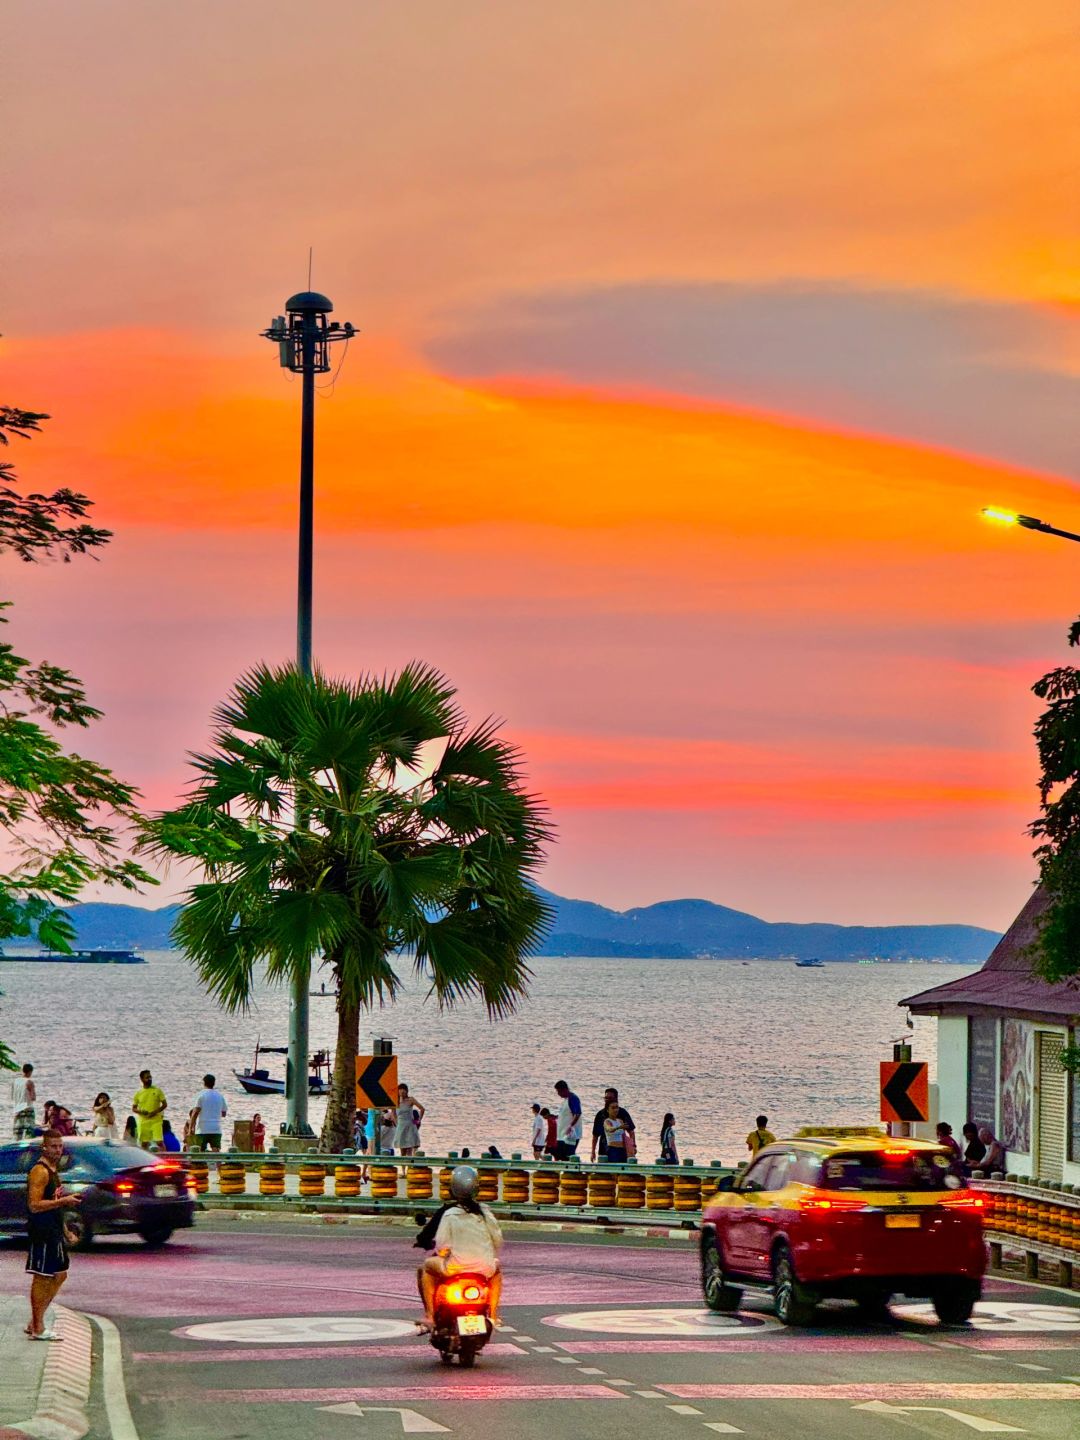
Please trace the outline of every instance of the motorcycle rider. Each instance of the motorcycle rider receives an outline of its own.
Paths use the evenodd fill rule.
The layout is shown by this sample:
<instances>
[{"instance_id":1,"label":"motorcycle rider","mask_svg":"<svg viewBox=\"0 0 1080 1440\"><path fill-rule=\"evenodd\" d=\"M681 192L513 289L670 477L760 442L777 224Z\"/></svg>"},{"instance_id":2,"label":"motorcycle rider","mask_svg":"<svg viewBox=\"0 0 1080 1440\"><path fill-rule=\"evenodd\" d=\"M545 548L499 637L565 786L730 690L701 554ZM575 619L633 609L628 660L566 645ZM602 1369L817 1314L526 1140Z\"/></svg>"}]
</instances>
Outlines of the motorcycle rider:
<instances>
[{"instance_id":1,"label":"motorcycle rider","mask_svg":"<svg viewBox=\"0 0 1080 1440\"><path fill-rule=\"evenodd\" d=\"M434 1327L434 1301L440 1283L456 1274L467 1273L482 1275L488 1280L490 1300L490 1318L493 1328L500 1328L499 1305L503 1283L497 1253L504 1237L492 1211L475 1198L480 1183L477 1171L469 1166L457 1166L450 1178L451 1203L443 1210L434 1238L435 1254L424 1261L417 1273L419 1291L424 1307L424 1318L416 1322L419 1333L430 1333Z\"/></svg>"}]
</instances>

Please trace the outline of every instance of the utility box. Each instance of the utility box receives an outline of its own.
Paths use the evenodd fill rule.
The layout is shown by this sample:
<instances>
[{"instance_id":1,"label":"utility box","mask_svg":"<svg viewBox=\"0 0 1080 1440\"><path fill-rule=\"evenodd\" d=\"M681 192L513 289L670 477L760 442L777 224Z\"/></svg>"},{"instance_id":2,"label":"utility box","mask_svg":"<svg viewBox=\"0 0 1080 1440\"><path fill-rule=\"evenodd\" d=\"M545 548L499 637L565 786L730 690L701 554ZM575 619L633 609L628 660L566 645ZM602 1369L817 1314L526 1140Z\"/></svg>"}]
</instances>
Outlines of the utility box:
<instances>
[{"instance_id":1,"label":"utility box","mask_svg":"<svg viewBox=\"0 0 1080 1440\"><path fill-rule=\"evenodd\" d=\"M253 1125L252 1120L238 1120L233 1122L232 1146L242 1153L253 1153L255 1148L254 1144Z\"/></svg>"}]
</instances>

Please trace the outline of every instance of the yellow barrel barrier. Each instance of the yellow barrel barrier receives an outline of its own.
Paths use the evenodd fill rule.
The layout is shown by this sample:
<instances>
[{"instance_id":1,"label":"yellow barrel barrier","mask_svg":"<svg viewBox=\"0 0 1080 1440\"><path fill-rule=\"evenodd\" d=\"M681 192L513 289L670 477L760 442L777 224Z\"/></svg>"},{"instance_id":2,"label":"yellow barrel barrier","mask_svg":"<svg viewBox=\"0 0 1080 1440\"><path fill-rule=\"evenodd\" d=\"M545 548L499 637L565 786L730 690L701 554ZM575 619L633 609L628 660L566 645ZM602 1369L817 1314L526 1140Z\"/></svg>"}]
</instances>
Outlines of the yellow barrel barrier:
<instances>
[{"instance_id":1,"label":"yellow barrel barrier","mask_svg":"<svg viewBox=\"0 0 1080 1440\"><path fill-rule=\"evenodd\" d=\"M373 1163L370 1170L371 1178L370 1194L373 1199L393 1199L397 1197L398 1189L398 1177L397 1166Z\"/></svg>"},{"instance_id":2,"label":"yellow barrel barrier","mask_svg":"<svg viewBox=\"0 0 1080 1440\"><path fill-rule=\"evenodd\" d=\"M355 1164L340 1164L335 1167L334 1174L334 1193L336 1198L351 1199L357 1198L360 1193L362 1168Z\"/></svg>"},{"instance_id":3,"label":"yellow barrel barrier","mask_svg":"<svg viewBox=\"0 0 1080 1440\"><path fill-rule=\"evenodd\" d=\"M208 1192L210 1183L208 1165L206 1161L194 1159L188 1162L188 1167L195 1181L196 1194L204 1194Z\"/></svg>"},{"instance_id":4,"label":"yellow barrel barrier","mask_svg":"<svg viewBox=\"0 0 1080 1440\"><path fill-rule=\"evenodd\" d=\"M645 1196L646 1208L650 1210L671 1210L673 1206L674 1179L670 1173L652 1173L647 1176Z\"/></svg>"},{"instance_id":5,"label":"yellow barrel barrier","mask_svg":"<svg viewBox=\"0 0 1080 1440\"><path fill-rule=\"evenodd\" d=\"M511 1168L502 1173L502 1201L506 1204L524 1204L528 1202L529 1196L529 1171Z\"/></svg>"},{"instance_id":6,"label":"yellow barrel barrier","mask_svg":"<svg viewBox=\"0 0 1080 1440\"><path fill-rule=\"evenodd\" d=\"M619 1174L617 1185L617 1209L643 1209L645 1205L645 1195L646 1179L643 1172L636 1173L628 1171Z\"/></svg>"},{"instance_id":7,"label":"yellow barrel barrier","mask_svg":"<svg viewBox=\"0 0 1080 1440\"><path fill-rule=\"evenodd\" d=\"M218 1184L219 1192L223 1195L237 1195L244 1194L246 1189L246 1173L243 1162L225 1160L220 1162L218 1168Z\"/></svg>"},{"instance_id":8,"label":"yellow barrel barrier","mask_svg":"<svg viewBox=\"0 0 1080 1440\"><path fill-rule=\"evenodd\" d=\"M285 1183L286 1167L283 1161L268 1160L262 1163L259 1168L259 1195L276 1196L285 1195Z\"/></svg>"},{"instance_id":9,"label":"yellow barrel barrier","mask_svg":"<svg viewBox=\"0 0 1080 1440\"><path fill-rule=\"evenodd\" d=\"M701 1209L702 1201L701 1179L695 1175L677 1172L674 1179L674 1208L676 1212L695 1212Z\"/></svg>"},{"instance_id":10,"label":"yellow barrel barrier","mask_svg":"<svg viewBox=\"0 0 1080 1440\"><path fill-rule=\"evenodd\" d=\"M306 1162L299 1167L299 1193L302 1198L322 1197L325 1191L326 1169L325 1165Z\"/></svg>"},{"instance_id":11,"label":"yellow barrel barrier","mask_svg":"<svg viewBox=\"0 0 1080 1440\"><path fill-rule=\"evenodd\" d=\"M559 1184L559 1205L570 1208L581 1207L587 1203L588 1185L586 1172L579 1168L569 1168L562 1171Z\"/></svg>"},{"instance_id":12,"label":"yellow barrel barrier","mask_svg":"<svg viewBox=\"0 0 1080 1440\"><path fill-rule=\"evenodd\" d=\"M433 1177L431 1167L411 1165L406 1169L406 1196L409 1200L429 1199L433 1198Z\"/></svg>"},{"instance_id":13,"label":"yellow barrel barrier","mask_svg":"<svg viewBox=\"0 0 1080 1440\"><path fill-rule=\"evenodd\" d=\"M588 1203L590 1207L601 1209L615 1208L616 1202L616 1172L601 1169L590 1172L588 1176Z\"/></svg>"},{"instance_id":14,"label":"yellow barrel barrier","mask_svg":"<svg viewBox=\"0 0 1080 1440\"><path fill-rule=\"evenodd\" d=\"M721 1178L720 1174L710 1174L701 1178L701 1202L703 1207L709 1203L718 1192Z\"/></svg>"},{"instance_id":15,"label":"yellow barrel barrier","mask_svg":"<svg viewBox=\"0 0 1080 1440\"><path fill-rule=\"evenodd\" d=\"M499 1170L490 1168L479 1169L479 1183L477 1197L480 1202L489 1204L498 1200L499 1186Z\"/></svg>"},{"instance_id":16,"label":"yellow barrel barrier","mask_svg":"<svg viewBox=\"0 0 1080 1440\"><path fill-rule=\"evenodd\" d=\"M535 1205L558 1205L559 1194L560 1176L558 1171L539 1170L533 1172L532 1189L532 1200Z\"/></svg>"},{"instance_id":17,"label":"yellow barrel barrier","mask_svg":"<svg viewBox=\"0 0 1080 1440\"><path fill-rule=\"evenodd\" d=\"M439 1172L439 1197L441 1202L446 1203L452 1198L450 1188L450 1181L452 1174L452 1166L443 1166Z\"/></svg>"}]
</instances>

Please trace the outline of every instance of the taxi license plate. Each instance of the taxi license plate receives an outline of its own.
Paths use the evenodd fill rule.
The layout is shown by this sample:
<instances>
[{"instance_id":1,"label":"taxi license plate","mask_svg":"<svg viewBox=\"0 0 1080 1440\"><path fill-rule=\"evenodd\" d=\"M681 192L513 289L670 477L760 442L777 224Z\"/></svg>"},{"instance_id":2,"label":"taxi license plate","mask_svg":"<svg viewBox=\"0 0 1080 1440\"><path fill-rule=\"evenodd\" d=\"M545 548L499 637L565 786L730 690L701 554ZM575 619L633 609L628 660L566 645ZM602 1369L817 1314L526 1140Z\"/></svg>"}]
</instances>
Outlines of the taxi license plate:
<instances>
[{"instance_id":1,"label":"taxi license plate","mask_svg":"<svg viewBox=\"0 0 1080 1440\"><path fill-rule=\"evenodd\" d=\"M457 1322L459 1335L472 1336L486 1334L486 1318L480 1314L468 1314L459 1316Z\"/></svg>"},{"instance_id":2,"label":"taxi license plate","mask_svg":"<svg viewBox=\"0 0 1080 1440\"><path fill-rule=\"evenodd\" d=\"M885 1228L904 1228L911 1229L920 1228L922 1218L917 1214L902 1213L898 1214L887 1214L885 1218Z\"/></svg>"},{"instance_id":3,"label":"taxi license plate","mask_svg":"<svg viewBox=\"0 0 1080 1440\"><path fill-rule=\"evenodd\" d=\"M157 1198L174 1197L177 1192L175 1186L170 1184L160 1184L154 1186L154 1196Z\"/></svg>"}]
</instances>

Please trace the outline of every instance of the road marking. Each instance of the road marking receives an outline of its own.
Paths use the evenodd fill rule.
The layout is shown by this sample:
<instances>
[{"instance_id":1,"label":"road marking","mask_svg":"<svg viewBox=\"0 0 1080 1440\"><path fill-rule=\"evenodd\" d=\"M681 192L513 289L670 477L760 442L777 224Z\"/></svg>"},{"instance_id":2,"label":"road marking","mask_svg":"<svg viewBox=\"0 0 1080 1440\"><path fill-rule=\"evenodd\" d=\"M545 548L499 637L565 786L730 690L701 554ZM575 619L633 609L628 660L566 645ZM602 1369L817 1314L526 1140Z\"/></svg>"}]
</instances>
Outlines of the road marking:
<instances>
[{"instance_id":1,"label":"road marking","mask_svg":"<svg viewBox=\"0 0 1080 1440\"><path fill-rule=\"evenodd\" d=\"M556 1363L569 1364L576 1364L577 1362L573 1356L555 1356Z\"/></svg>"},{"instance_id":2,"label":"road marking","mask_svg":"<svg viewBox=\"0 0 1080 1440\"><path fill-rule=\"evenodd\" d=\"M723 1422L705 1422L704 1427L718 1433L733 1434L741 1434L746 1433L737 1427Z\"/></svg>"},{"instance_id":3,"label":"road marking","mask_svg":"<svg viewBox=\"0 0 1080 1440\"><path fill-rule=\"evenodd\" d=\"M140 1440L129 1407L123 1373L122 1346L119 1332L112 1320L90 1313L86 1318L92 1321L100 1330L103 1345L102 1360L103 1367L102 1380L103 1397L112 1440Z\"/></svg>"},{"instance_id":4,"label":"road marking","mask_svg":"<svg viewBox=\"0 0 1080 1440\"><path fill-rule=\"evenodd\" d=\"M606 1383L613 1386L622 1387L632 1387L635 1382L619 1378L609 1378Z\"/></svg>"},{"instance_id":5,"label":"road marking","mask_svg":"<svg viewBox=\"0 0 1080 1440\"><path fill-rule=\"evenodd\" d=\"M724 1334L736 1335L750 1329L780 1333L780 1324L760 1315L724 1315L693 1308L658 1307L645 1309L602 1310L571 1312L543 1318L543 1324L566 1329L625 1335L712 1336L722 1338Z\"/></svg>"},{"instance_id":6,"label":"road marking","mask_svg":"<svg viewBox=\"0 0 1080 1440\"><path fill-rule=\"evenodd\" d=\"M851 1407L855 1409L884 1414L931 1413L941 1413L974 1430L986 1433L1028 1433L1018 1427L955 1410L939 1407L911 1406L906 1407L890 1405L880 1401L872 1401Z\"/></svg>"},{"instance_id":7,"label":"road marking","mask_svg":"<svg viewBox=\"0 0 1080 1440\"><path fill-rule=\"evenodd\" d=\"M681 1399L733 1399L878 1400L894 1401L934 1399L983 1401L1004 1400L1080 1401L1080 1385L1052 1382L1004 1383L920 1382L801 1384L694 1384L658 1385L666 1393Z\"/></svg>"},{"instance_id":8,"label":"road marking","mask_svg":"<svg viewBox=\"0 0 1080 1440\"><path fill-rule=\"evenodd\" d=\"M326 1404L343 1403L390 1402L490 1401L494 1400L517 1401L618 1400L626 1397L602 1384L538 1385L494 1382L485 1383L445 1384L325 1388L273 1388L202 1391L199 1396L200 1402L227 1404L286 1403ZM151 1395L144 1392L143 1398L169 1403L175 1402L175 1396L165 1393Z\"/></svg>"},{"instance_id":9,"label":"road marking","mask_svg":"<svg viewBox=\"0 0 1080 1440\"><path fill-rule=\"evenodd\" d=\"M1003 1329L1015 1332L1046 1333L1068 1331L1080 1335L1080 1308L1054 1305L991 1301L977 1303L969 1324L975 1330ZM938 1323L932 1305L927 1303L896 1304L891 1307L894 1315L912 1321Z\"/></svg>"},{"instance_id":10,"label":"road marking","mask_svg":"<svg viewBox=\"0 0 1080 1440\"><path fill-rule=\"evenodd\" d=\"M283 1344L367 1341L416 1335L414 1323L391 1318L350 1315L331 1316L293 1316L235 1320L205 1323L184 1327L174 1333L184 1338L214 1342L227 1342L243 1344Z\"/></svg>"},{"instance_id":11,"label":"road marking","mask_svg":"<svg viewBox=\"0 0 1080 1440\"><path fill-rule=\"evenodd\" d=\"M665 1395L658 1391L645 1389L639 1389L632 1392L640 1398L655 1399L666 1399Z\"/></svg>"},{"instance_id":12,"label":"road marking","mask_svg":"<svg viewBox=\"0 0 1080 1440\"><path fill-rule=\"evenodd\" d=\"M594 1367L579 1367L578 1374L600 1376L605 1374L604 1370Z\"/></svg>"},{"instance_id":13,"label":"road marking","mask_svg":"<svg viewBox=\"0 0 1080 1440\"><path fill-rule=\"evenodd\" d=\"M678 1404L668 1404L667 1408L674 1413L682 1415L701 1415L703 1412L693 1406Z\"/></svg>"},{"instance_id":14,"label":"road marking","mask_svg":"<svg viewBox=\"0 0 1080 1440\"><path fill-rule=\"evenodd\" d=\"M876 1353L888 1351L912 1354L925 1352L926 1342L920 1338L899 1335L863 1336L840 1334L833 1336L786 1335L777 1337L770 1334L767 1338L729 1338L725 1335L695 1339L674 1340L662 1339L576 1340L559 1342L558 1348L574 1355L601 1354L691 1354L768 1353L787 1356L806 1353ZM1036 1342L1039 1349L1046 1342Z\"/></svg>"},{"instance_id":15,"label":"road marking","mask_svg":"<svg viewBox=\"0 0 1080 1440\"><path fill-rule=\"evenodd\" d=\"M277 1361L328 1358L415 1357L424 1353L427 1338L414 1336L409 1344L380 1343L353 1345L348 1344L301 1346L247 1346L223 1349L199 1349L156 1352L134 1352L131 1357L134 1362L169 1365L199 1365L255 1362L263 1360ZM530 1351L509 1342L491 1342L485 1348L485 1356L497 1355L509 1359L528 1355Z\"/></svg>"},{"instance_id":16,"label":"road marking","mask_svg":"<svg viewBox=\"0 0 1080 1440\"><path fill-rule=\"evenodd\" d=\"M504 1324L501 1328L508 1333L515 1333L517 1342L532 1344L535 1343L534 1338L530 1336L513 1331Z\"/></svg>"},{"instance_id":17,"label":"road marking","mask_svg":"<svg viewBox=\"0 0 1080 1440\"><path fill-rule=\"evenodd\" d=\"M555 1347L549 1346L537 1345L534 1349L533 1353L540 1354L555 1354Z\"/></svg>"},{"instance_id":18,"label":"road marking","mask_svg":"<svg viewBox=\"0 0 1080 1440\"><path fill-rule=\"evenodd\" d=\"M341 1404L321 1406L320 1410L332 1413L356 1415L362 1417L367 1414L386 1413L397 1415L401 1421L403 1433L450 1433L449 1428L427 1418L415 1410L399 1407L372 1407L362 1408L354 1402Z\"/></svg>"},{"instance_id":19,"label":"road marking","mask_svg":"<svg viewBox=\"0 0 1080 1440\"><path fill-rule=\"evenodd\" d=\"M1032 1371L1051 1372L1052 1367L1029 1362L1013 1362L1017 1368L1022 1368L1026 1370Z\"/></svg>"}]
</instances>

